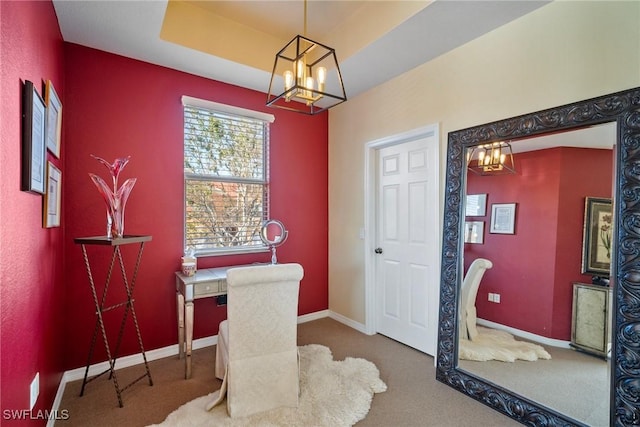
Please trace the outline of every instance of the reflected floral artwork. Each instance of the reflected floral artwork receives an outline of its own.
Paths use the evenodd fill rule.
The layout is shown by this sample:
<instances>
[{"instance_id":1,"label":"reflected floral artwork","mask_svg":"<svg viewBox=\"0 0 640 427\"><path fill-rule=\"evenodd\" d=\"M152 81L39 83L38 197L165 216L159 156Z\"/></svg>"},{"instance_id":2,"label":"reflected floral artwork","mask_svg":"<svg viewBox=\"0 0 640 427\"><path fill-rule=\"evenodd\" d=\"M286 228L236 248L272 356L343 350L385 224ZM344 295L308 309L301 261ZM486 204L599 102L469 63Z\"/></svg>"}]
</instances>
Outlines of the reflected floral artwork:
<instances>
[{"instance_id":1,"label":"reflected floral artwork","mask_svg":"<svg viewBox=\"0 0 640 427\"><path fill-rule=\"evenodd\" d=\"M611 240L612 214L602 214L600 221L600 239L602 245L606 251L606 262L610 262L611 254Z\"/></svg>"},{"instance_id":2,"label":"reflected floral artwork","mask_svg":"<svg viewBox=\"0 0 640 427\"><path fill-rule=\"evenodd\" d=\"M608 277L610 272L612 241L612 232L613 220L611 198L605 198L585 197L585 213L583 243L583 252L582 273Z\"/></svg>"}]
</instances>

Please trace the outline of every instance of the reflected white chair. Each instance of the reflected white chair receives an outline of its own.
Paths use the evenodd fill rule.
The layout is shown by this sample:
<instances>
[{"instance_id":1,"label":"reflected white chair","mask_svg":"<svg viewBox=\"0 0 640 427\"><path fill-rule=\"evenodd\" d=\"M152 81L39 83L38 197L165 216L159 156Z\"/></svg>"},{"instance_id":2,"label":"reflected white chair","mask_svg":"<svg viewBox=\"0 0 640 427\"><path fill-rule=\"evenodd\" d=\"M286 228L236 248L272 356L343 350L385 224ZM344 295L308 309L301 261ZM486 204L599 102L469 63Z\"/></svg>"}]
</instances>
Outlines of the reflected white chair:
<instances>
[{"instance_id":1,"label":"reflected white chair","mask_svg":"<svg viewBox=\"0 0 640 427\"><path fill-rule=\"evenodd\" d=\"M477 313L475 305L478 289L483 276L486 270L492 268L492 262L483 258L478 258L473 261L468 270L464 278L461 289L460 313L460 326L459 330L461 339L469 339L473 341L478 335L476 325L477 317Z\"/></svg>"},{"instance_id":2,"label":"reflected white chair","mask_svg":"<svg viewBox=\"0 0 640 427\"><path fill-rule=\"evenodd\" d=\"M273 264L234 268L227 271L227 320L220 323L216 353L215 376L224 380L220 392L206 408L211 409L222 401L226 393L228 414L232 417L241 417L279 407L297 407L299 391L299 361L297 343L297 325L299 285L304 273L303 268L298 264Z\"/></svg>"}]
</instances>

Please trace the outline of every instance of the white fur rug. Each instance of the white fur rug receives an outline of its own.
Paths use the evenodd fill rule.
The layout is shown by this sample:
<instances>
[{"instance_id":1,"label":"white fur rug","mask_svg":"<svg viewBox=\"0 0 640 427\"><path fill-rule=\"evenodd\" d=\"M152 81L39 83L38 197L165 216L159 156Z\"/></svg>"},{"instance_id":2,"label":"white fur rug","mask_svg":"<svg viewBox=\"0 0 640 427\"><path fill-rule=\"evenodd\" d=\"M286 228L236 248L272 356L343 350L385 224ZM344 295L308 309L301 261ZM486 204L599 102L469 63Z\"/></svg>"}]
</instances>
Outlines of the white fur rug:
<instances>
[{"instance_id":1,"label":"white fur rug","mask_svg":"<svg viewBox=\"0 0 640 427\"><path fill-rule=\"evenodd\" d=\"M299 347L300 361L300 396L298 408L280 408L246 417L232 419L228 416L225 403L219 405L210 411L206 411L205 407L212 398L213 393L203 396L185 404L169 415L163 423L156 425L161 427L200 426L301 426L328 427L351 426L366 416L369 410L374 393L384 392L388 386L380 379L378 368L372 363L362 358L347 358L343 361L334 361L330 349L322 345L312 344Z\"/></svg>"},{"instance_id":2,"label":"white fur rug","mask_svg":"<svg viewBox=\"0 0 640 427\"><path fill-rule=\"evenodd\" d=\"M471 341L466 339L461 339L459 347L459 359L479 361L497 360L507 362L513 362L518 359L529 361L535 361L539 359L551 359L551 356L542 346L528 342L518 341L508 332L477 326L478 334L475 340Z\"/></svg>"}]
</instances>

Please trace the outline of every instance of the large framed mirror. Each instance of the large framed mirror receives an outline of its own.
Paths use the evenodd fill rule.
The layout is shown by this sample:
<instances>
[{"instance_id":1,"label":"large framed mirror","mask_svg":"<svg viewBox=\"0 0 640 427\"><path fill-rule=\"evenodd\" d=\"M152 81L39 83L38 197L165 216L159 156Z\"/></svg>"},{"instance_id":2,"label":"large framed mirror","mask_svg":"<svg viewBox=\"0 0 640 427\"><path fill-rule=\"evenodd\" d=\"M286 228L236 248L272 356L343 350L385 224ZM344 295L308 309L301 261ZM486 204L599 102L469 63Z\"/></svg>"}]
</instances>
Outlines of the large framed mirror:
<instances>
[{"instance_id":1,"label":"large framed mirror","mask_svg":"<svg viewBox=\"0 0 640 427\"><path fill-rule=\"evenodd\" d=\"M629 90L449 133L448 142L441 275L440 312L436 379L526 425L537 426L600 425L635 425L639 422L640 356L640 87ZM592 280L610 296L605 325L607 347L602 358L564 344L574 339L574 284L589 281L581 266L583 242L583 218L568 212L567 204L551 201L548 195L541 197L537 184L554 188L557 197L574 200L571 209L591 196L607 196L611 198L610 269L608 280ZM460 340L467 338L463 322L468 323L461 288L473 258L493 258L477 294L477 324L484 327L511 330L519 340L531 343L542 338L541 348L551 355L549 360L543 356L537 361L469 361L466 352L461 352ZM500 176L475 176L469 162L478 162L477 149L500 143L511 144L515 172L508 190L498 190ZM599 373L586 375L586 384L569 376L568 370L556 371L549 368L566 361L566 355L582 357L587 364L594 365ZM486 194L486 213L480 218L466 216L467 195ZM588 178L571 184L570 177L602 168L609 177L596 180L604 187L596 190L585 186ZM605 144L593 148L605 156L594 164L583 156L587 147L580 145L594 138ZM470 240L464 238L470 223L482 231L483 238ZM537 263L528 273L512 274L517 264ZM544 239L547 224L539 221L553 217L552 239ZM535 245L553 243L563 237L562 248L550 250ZM517 240L530 250L526 254L513 246ZM500 284L500 271L510 277L507 284ZM506 232L493 234L488 231L506 225ZM518 369L525 364L532 374L528 377ZM554 261L547 262L539 256L550 253ZM581 393L595 400L591 402L580 400ZM489 364L500 364L497 373ZM523 243L528 234L535 240ZM579 405L589 406L588 415ZM505 313L520 313L508 319ZM554 175L551 185L547 174ZM554 401L554 393L561 395Z\"/></svg>"}]
</instances>

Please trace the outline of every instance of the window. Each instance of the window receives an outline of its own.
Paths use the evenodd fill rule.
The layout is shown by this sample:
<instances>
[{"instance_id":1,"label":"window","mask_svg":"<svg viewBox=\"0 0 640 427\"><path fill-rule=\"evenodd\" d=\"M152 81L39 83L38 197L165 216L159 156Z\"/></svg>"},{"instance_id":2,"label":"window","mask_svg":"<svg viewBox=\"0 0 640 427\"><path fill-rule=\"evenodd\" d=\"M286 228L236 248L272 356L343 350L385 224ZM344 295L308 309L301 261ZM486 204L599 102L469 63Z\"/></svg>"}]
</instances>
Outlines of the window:
<instances>
[{"instance_id":1,"label":"window","mask_svg":"<svg viewBox=\"0 0 640 427\"><path fill-rule=\"evenodd\" d=\"M193 249L197 255L261 251L266 248L260 238L260 229L263 221L269 218L269 192L268 169L269 125L274 119L271 115L184 96L182 100L184 107L184 128L185 248Z\"/></svg>"}]
</instances>

